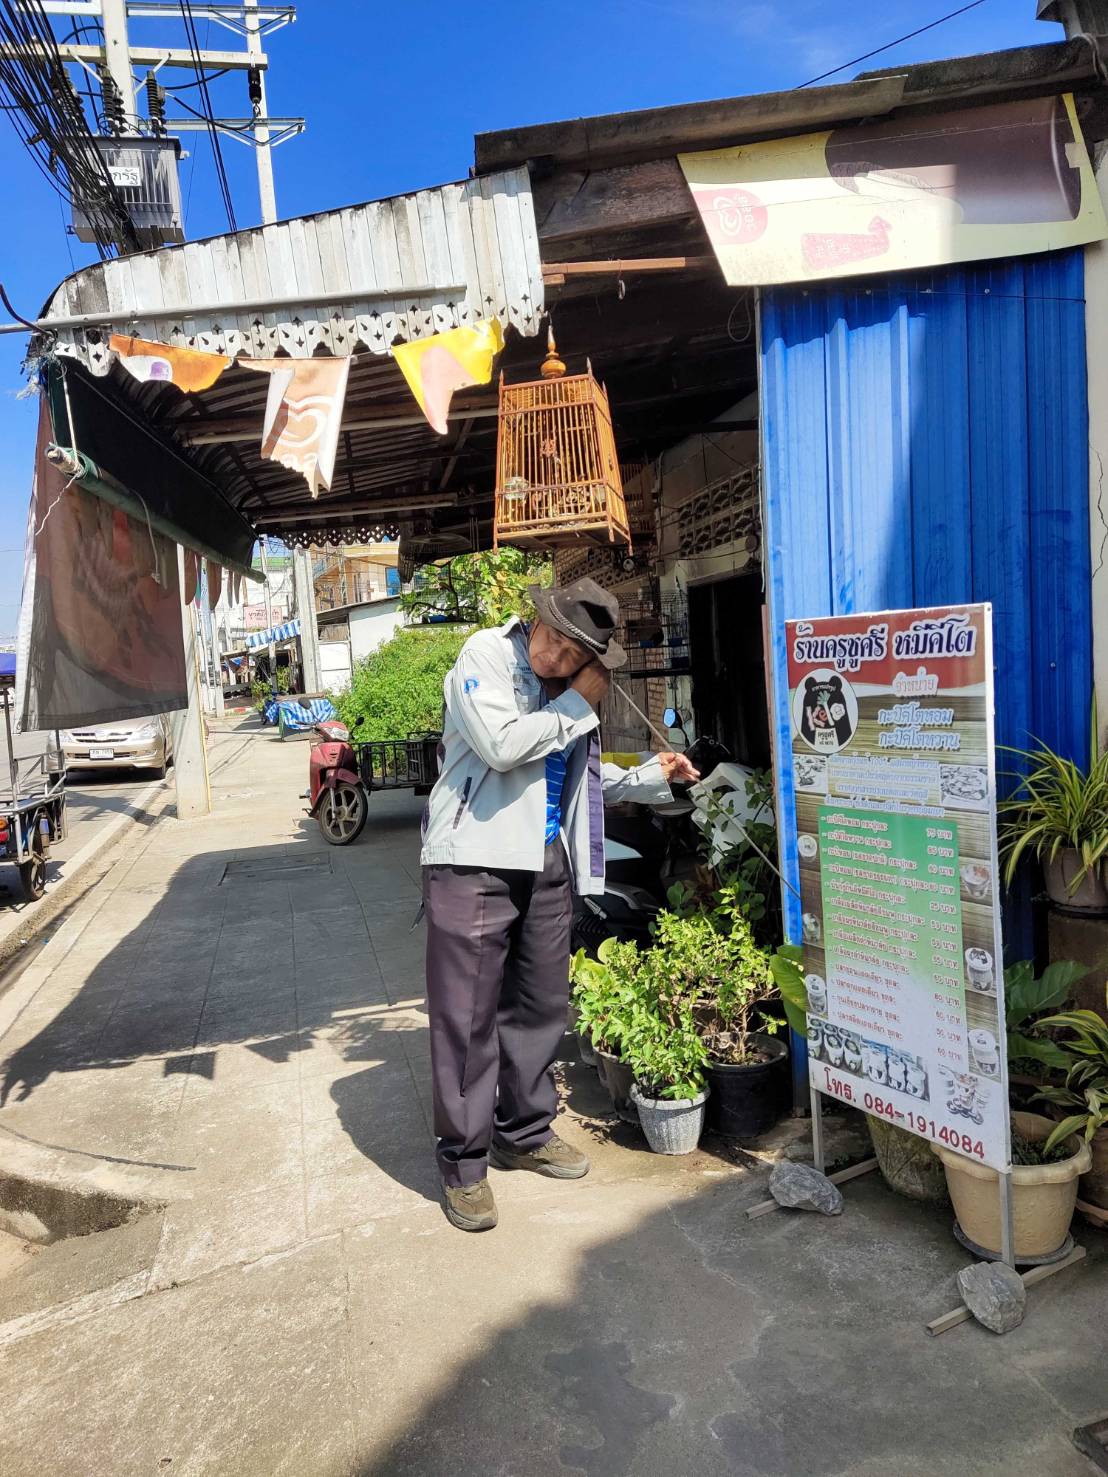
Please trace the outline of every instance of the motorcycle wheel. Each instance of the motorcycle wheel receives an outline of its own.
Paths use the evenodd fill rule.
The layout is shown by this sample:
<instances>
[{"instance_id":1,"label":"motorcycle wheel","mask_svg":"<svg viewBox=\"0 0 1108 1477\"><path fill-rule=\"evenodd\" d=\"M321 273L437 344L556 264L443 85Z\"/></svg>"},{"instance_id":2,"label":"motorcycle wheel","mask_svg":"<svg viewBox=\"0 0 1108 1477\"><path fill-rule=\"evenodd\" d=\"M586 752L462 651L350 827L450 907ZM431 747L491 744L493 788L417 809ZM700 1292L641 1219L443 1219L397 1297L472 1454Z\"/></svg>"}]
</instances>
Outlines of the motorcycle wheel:
<instances>
[{"instance_id":1,"label":"motorcycle wheel","mask_svg":"<svg viewBox=\"0 0 1108 1477\"><path fill-rule=\"evenodd\" d=\"M349 783L341 783L332 788L327 789L317 810L317 820L324 839L331 845L348 845L357 839L365 825L368 813L368 797L363 786Z\"/></svg>"}]
</instances>

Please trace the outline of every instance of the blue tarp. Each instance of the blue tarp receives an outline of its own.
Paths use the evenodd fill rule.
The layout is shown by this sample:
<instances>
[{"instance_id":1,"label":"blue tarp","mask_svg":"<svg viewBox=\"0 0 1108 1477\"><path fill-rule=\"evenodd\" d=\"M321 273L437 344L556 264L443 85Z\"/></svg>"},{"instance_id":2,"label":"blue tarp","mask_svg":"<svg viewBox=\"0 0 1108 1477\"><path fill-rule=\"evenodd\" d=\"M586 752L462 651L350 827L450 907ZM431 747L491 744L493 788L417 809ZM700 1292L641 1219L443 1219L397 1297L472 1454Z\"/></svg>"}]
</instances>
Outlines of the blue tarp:
<instances>
[{"instance_id":1,"label":"blue tarp","mask_svg":"<svg viewBox=\"0 0 1108 1477\"><path fill-rule=\"evenodd\" d=\"M262 711L263 723L276 724L288 731L306 731L316 723L336 717L334 705L327 699L314 699L304 703L289 699L270 699L266 703Z\"/></svg>"}]
</instances>

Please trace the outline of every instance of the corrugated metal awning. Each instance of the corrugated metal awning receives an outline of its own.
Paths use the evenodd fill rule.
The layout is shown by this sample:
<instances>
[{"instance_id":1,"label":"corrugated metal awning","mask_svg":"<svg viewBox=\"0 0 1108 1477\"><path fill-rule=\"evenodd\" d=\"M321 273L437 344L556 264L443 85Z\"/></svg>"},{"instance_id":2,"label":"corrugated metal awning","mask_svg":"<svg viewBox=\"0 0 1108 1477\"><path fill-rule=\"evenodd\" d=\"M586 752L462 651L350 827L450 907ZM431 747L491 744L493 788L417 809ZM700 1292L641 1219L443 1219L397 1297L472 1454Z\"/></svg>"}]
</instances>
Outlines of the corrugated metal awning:
<instances>
[{"instance_id":1,"label":"corrugated metal awning","mask_svg":"<svg viewBox=\"0 0 1108 1477\"><path fill-rule=\"evenodd\" d=\"M52 293L39 320L56 333L56 352L80 359L94 374L105 375L110 367L107 337L113 330L183 347L229 355L309 357L318 352L341 355L365 351L385 356L396 338L408 341L493 315L528 337L537 332L543 309L543 283L529 179L524 167L476 179L103 262L71 275Z\"/></svg>"},{"instance_id":2,"label":"corrugated metal awning","mask_svg":"<svg viewBox=\"0 0 1108 1477\"><path fill-rule=\"evenodd\" d=\"M250 635L246 637L245 642L246 650L251 651L258 650L273 643L279 644L293 639L299 636L301 631L299 618L292 620Z\"/></svg>"}]
</instances>

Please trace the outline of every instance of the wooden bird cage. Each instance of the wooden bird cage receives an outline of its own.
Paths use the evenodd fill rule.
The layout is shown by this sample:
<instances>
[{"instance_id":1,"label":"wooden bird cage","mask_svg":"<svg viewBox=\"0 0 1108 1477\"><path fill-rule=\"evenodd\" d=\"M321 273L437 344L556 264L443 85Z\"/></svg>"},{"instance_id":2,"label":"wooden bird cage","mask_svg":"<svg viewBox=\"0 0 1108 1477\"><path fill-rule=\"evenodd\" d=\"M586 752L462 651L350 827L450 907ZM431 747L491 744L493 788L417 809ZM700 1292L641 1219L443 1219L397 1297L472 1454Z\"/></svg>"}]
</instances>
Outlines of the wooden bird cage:
<instances>
[{"instance_id":1,"label":"wooden bird cage","mask_svg":"<svg viewBox=\"0 0 1108 1477\"><path fill-rule=\"evenodd\" d=\"M590 365L583 375L566 376L551 332L541 380L512 385L500 381L493 546L508 543L535 548L556 549L581 544L632 544L606 389L594 379Z\"/></svg>"}]
</instances>

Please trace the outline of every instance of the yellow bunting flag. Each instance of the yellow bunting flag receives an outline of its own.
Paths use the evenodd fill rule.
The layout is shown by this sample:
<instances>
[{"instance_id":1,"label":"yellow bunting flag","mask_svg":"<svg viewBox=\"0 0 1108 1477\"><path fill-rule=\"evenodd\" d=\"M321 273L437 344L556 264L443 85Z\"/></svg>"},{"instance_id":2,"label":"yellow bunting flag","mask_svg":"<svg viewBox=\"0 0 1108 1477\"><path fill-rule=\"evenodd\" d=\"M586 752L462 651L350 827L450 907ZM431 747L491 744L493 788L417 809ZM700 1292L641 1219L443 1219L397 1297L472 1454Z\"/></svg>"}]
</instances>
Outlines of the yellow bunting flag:
<instances>
[{"instance_id":1,"label":"yellow bunting flag","mask_svg":"<svg viewBox=\"0 0 1108 1477\"><path fill-rule=\"evenodd\" d=\"M142 382L156 381L172 383L185 393L205 390L215 383L232 362L230 358L222 355L182 348L129 336L112 334L110 338L110 349L118 355L120 363L133 377Z\"/></svg>"},{"instance_id":2,"label":"yellow bunting flag","mask_svg":"<svg viewBox=\"0 0 1108 1477\"><path fill-rule=\"evenodd\" d=\"M503 327L498 319L487 319L470 326L456 328L409 343L394 345L392 352L416 399L433 429L440 434L446 434L449 407L454 390L490 382L494 360L504 347Z\"/></svg>"}]
</instances>

